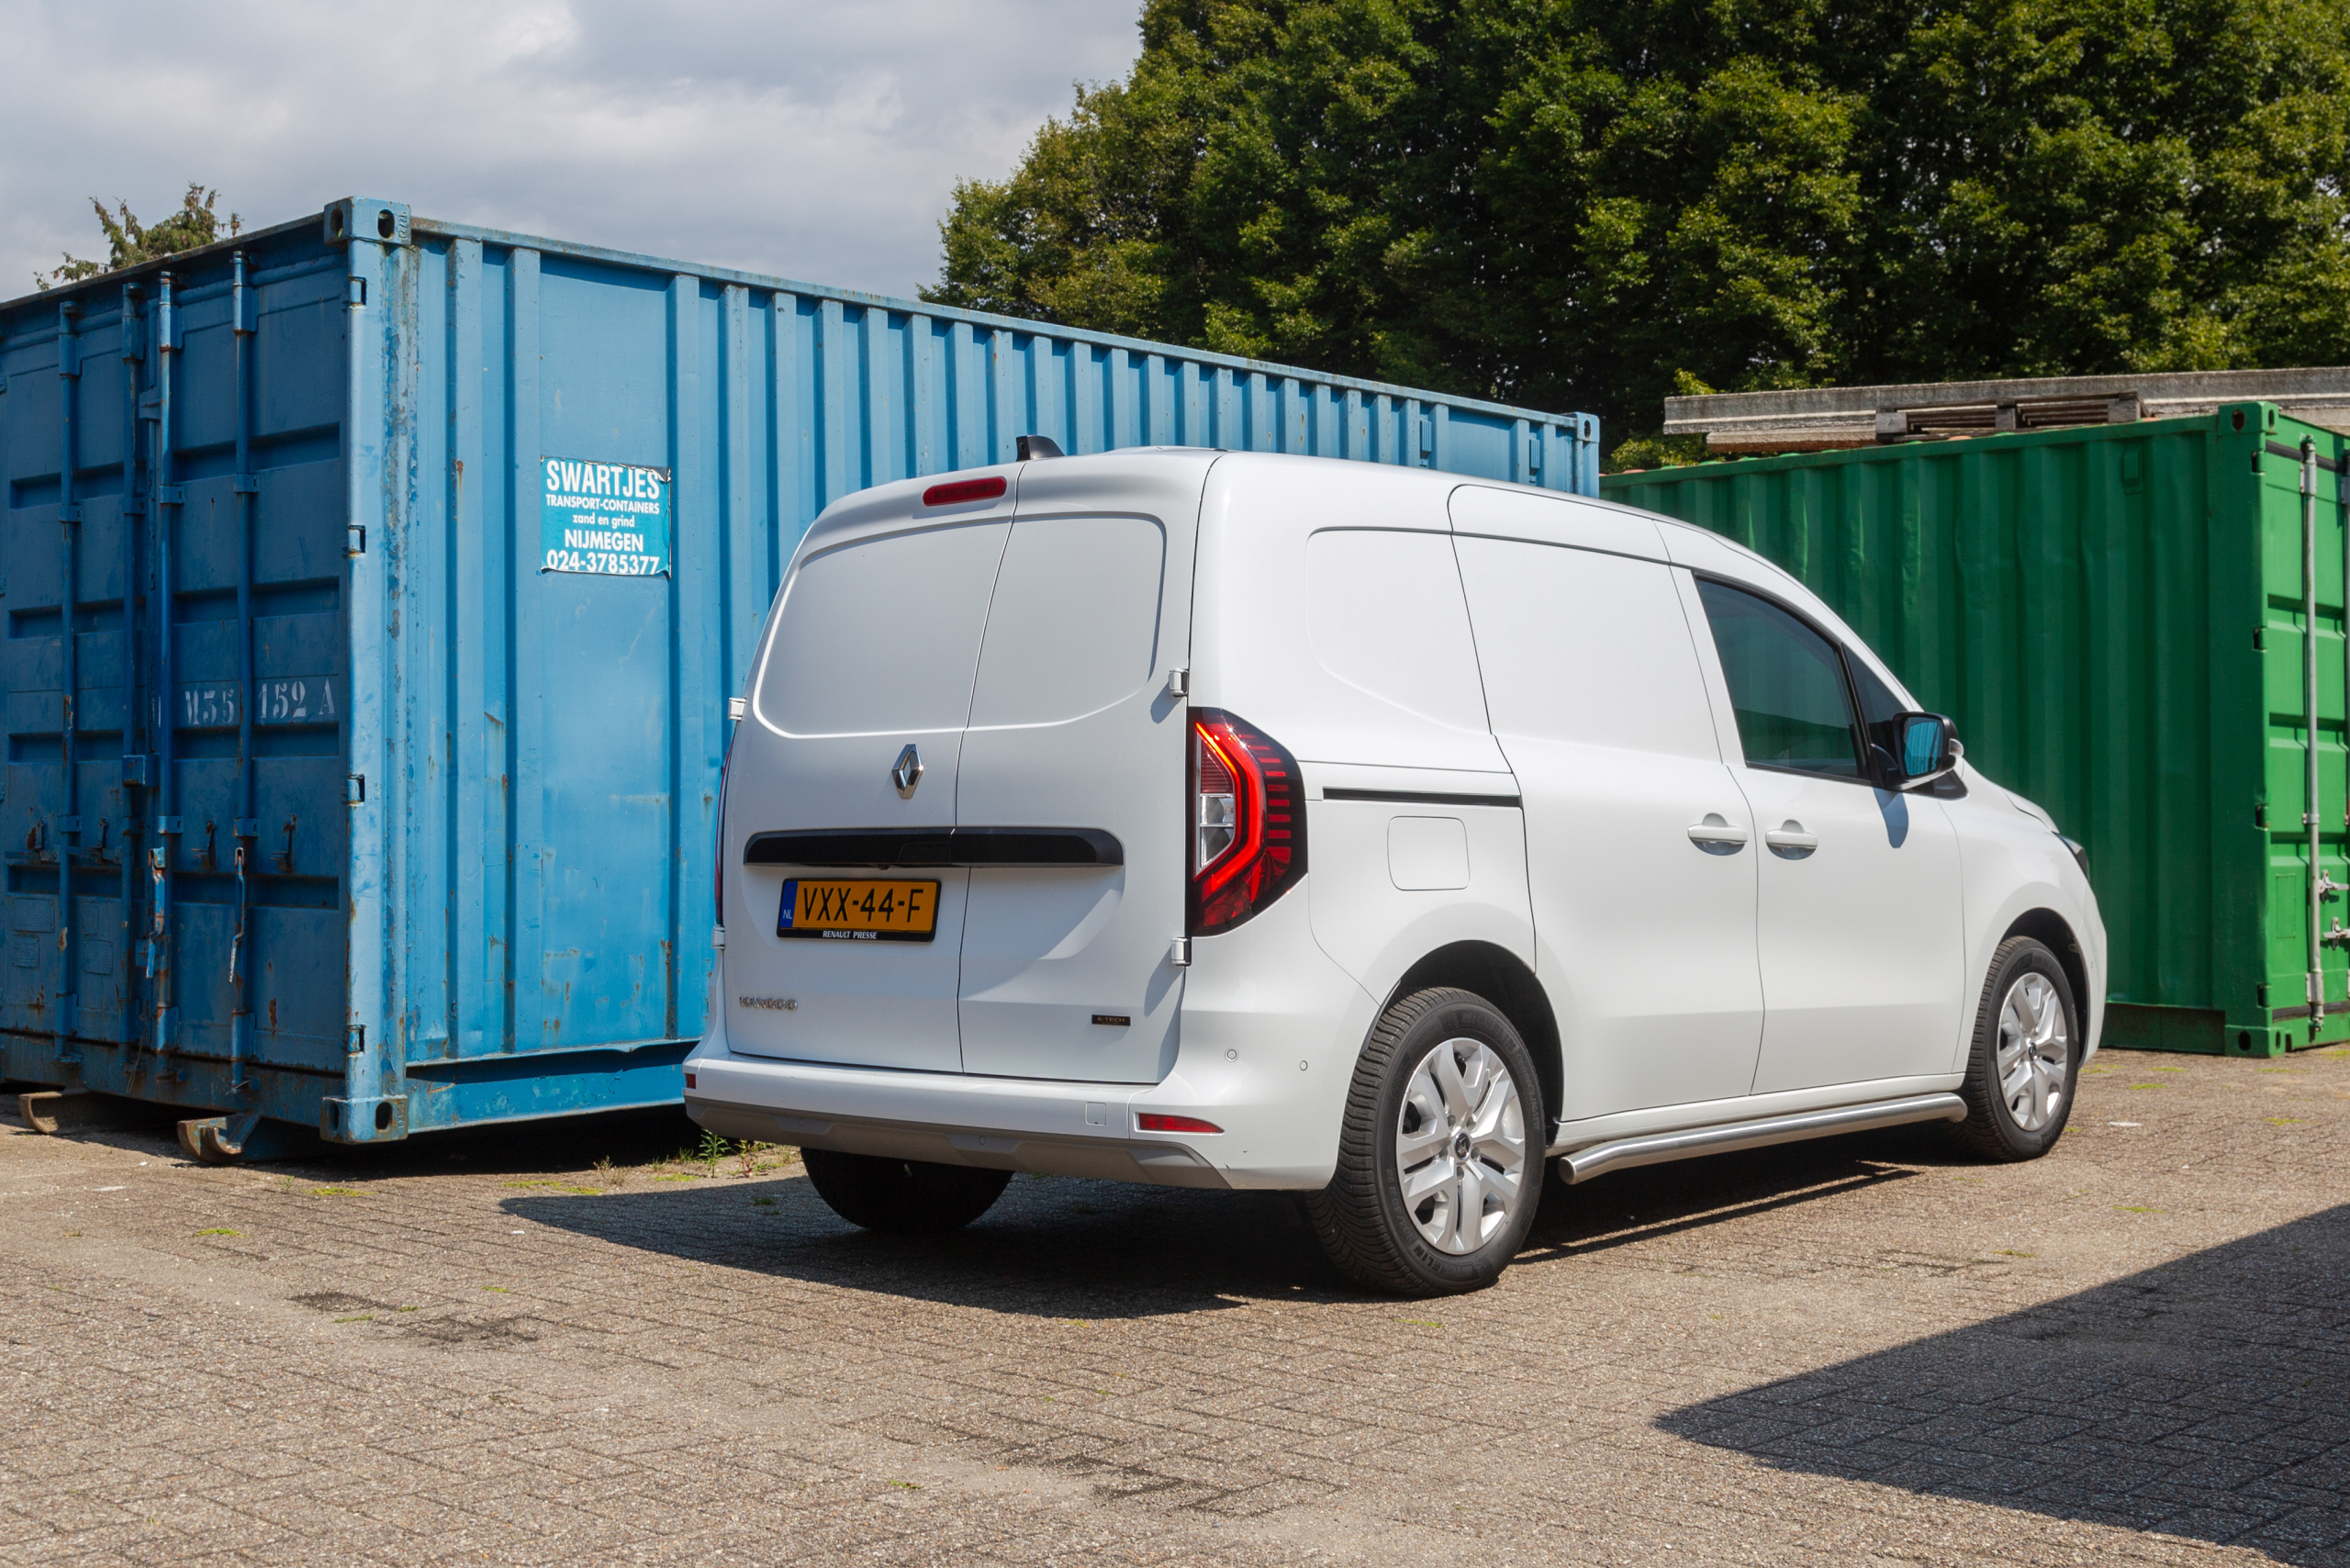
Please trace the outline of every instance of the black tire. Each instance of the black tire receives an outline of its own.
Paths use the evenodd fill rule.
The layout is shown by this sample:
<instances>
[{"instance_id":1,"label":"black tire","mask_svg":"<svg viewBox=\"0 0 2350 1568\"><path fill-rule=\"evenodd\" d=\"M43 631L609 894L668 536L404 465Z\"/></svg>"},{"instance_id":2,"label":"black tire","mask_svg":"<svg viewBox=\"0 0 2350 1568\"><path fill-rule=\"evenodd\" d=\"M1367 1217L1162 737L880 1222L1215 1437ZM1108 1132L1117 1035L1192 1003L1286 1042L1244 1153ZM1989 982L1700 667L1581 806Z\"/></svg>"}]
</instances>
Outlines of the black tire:
<instances>
[{"instance_id":1,"label":"black tire","mask_svg":"<svg viewBox=\"0 0 2350 1568\"><path fill-rule=\"evenodd\" d=\"M1327 1189L1307 1197L1305 1207L1318 1239L1332 1263L1360 1285L1411 1297L1456 1294L1482 1288L1499 1276L1523 1243L1540 1203L1546 1124L1539 1079L1529 1052L1509 1020L1483 998L1456 989L1430 989L1398 1000L1379 1020L1359 1061L1348 1099L1336 1172ZM1498 1215L1499 1228L1472 1250L1453 1252L1431 1243L1404 1201L1397 1145L1413 1076L1432 1052L1462 1040L1487 1046L1509 1075L1524 1149L1517 1178L1516 1206Z\"/></svg>"},{"instance_id":2,"label":"black tire","mask_svg":"<svg viewBox=\"0 0 2350 1568\"><path fill-rule=\"evenodd\" d=\"M891 1235L938 1234L963 1227L982 1215L1001 1195L1012 1177L1007 1171L857 1155L811 1148L800 1151L808 1174L819 1195L839 1216L863 1228Z\"/></svg>"},{"instance_id":3,"label":"black tire","mask_svg":"<svg viewBox=\"0 0 2350 1568\"><path fill-rule=\"evenodd\" d=\"M2006 940L1993 955L1981 998L1962 1092L1969 1114L1953 1131L1961 1146L1980 1158L2009 1163L2039 1158L2056 1144L2068 1120L2076 1089L2083 1037L2072 986L2055 955L2042 943L2023 935ZM2009 992L2034 977L2046 984L2061 1012L2064 1038L2061 1075L2051 1068L2040 1079L2058 1095L2042 1126L2027 1125L2036 1114L2028 1096L2021 1119L2003 1091L1999 1061L2002 1015Z\"/></svg>"}]
</instances>

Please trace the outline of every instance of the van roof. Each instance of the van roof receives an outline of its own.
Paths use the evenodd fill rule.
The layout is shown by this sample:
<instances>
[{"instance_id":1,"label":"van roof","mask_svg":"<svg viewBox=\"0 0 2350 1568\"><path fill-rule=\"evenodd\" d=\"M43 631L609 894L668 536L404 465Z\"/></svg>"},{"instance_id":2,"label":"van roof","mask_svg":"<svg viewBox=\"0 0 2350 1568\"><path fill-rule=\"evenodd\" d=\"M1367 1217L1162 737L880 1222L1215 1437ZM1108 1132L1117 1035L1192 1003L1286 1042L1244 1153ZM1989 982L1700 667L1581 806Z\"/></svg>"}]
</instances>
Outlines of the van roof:
<instances>
[{"instance_id":1,"label":"van roof","mask_svg":"<svg viewBox=\"0 0 2350 1568\"><path fill-rule=\"evenodd\" d=\"M1733 551L1799 589L1799 584L1764 556L1734 541L1664 515L1608 499L1527 484L1435 469L1379 465L1400 485L1414 485L1449 491L1465 486L1505 490L1559 499L1632 516L1682 535L1699 535ZM1014 462L887 481L845 496L829 505L810 528L811 541L886 517L897 518L921 509L921 492L943 483L1000 473L1013 480L1029 465ZM1030 461L1085 465L1157 458L1225 465L1341 465L1351 473L1369 465L1354 459L1181 445L1138 445L1102 452Z\"/></svg>"}]
</instances>

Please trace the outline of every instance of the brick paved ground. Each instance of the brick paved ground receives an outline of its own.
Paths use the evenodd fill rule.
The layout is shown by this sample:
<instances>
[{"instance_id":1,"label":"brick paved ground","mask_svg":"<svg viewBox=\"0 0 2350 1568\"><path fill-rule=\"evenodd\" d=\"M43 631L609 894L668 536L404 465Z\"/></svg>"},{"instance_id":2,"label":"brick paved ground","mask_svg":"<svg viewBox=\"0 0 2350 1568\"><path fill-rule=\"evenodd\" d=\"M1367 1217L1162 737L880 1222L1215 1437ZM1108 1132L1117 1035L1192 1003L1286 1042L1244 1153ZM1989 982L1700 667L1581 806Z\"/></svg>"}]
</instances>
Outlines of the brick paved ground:
<instances>
[{"instance_id":1,"label":"brick paved ground","mask_svg":"<svg viewBox=\"0 0 2350 1568\"><path fill-rule=\"evenodd\" d=\"M1892 1134L1623 1173L1574 1191L1500 1286L1470 1298L1408 1304L1360 1297L1324 1273L1286 1202L1025 1179L972 1231L940 1243L890 1242L836 1223L793 1170L655 1163L687 1136L676 1122L448 1141L289 1167L200 1170L154 1136L43 1138L0 1123L0 1562L2256 1562L2348 1565L2350 1052L2264 1063L2109 1053L2060 1151L2034 1166L1981 1168Z\"/></svg>"}]
</instances>

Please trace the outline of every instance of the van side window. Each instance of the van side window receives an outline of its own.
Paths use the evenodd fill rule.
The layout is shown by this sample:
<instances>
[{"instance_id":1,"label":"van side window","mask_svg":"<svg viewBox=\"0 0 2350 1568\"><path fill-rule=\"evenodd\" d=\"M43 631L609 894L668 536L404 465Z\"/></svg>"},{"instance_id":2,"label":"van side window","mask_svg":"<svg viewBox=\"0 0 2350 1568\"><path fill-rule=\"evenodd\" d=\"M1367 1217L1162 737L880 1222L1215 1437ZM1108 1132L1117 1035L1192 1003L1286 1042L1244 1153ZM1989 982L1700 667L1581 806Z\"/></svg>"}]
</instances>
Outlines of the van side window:
<instances>
[{"instance_id":1,"label":"van side window","mask_svg":"<svg viewBox=\"0 0 2350 1568\"><path fill-rule=\"evenodd\" d=\"M1700 579L1698 586L1720 655L1748 766L1845 778L1862 777L1859 739L1841 660L1832 644L1817 631L1771 601L1718 582Z\"/></svg>"},{"instance_id":2,"label":"van side window","mask_svg":"<svg viewBox=\"0 0 2350 1568\"><path fill-rule=\"evenodd\" d=\"M1858 694L1863 725L1872 729L1908 710L1908 705L1899 700L1874 673L1861 658L1854 656L1846 661Z\"/></svg>"}]
</instances>

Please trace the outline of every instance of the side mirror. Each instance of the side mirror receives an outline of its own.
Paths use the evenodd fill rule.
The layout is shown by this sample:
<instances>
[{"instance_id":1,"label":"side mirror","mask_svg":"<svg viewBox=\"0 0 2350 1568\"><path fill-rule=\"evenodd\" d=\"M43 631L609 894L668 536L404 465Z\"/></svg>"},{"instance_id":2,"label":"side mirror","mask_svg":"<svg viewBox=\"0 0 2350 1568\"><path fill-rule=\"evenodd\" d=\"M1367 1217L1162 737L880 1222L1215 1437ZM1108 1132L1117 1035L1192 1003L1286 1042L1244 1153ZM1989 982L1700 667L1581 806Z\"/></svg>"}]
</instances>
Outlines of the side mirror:
<instances>
[{"instance_id":1,"label":"side mirror","mask_svg":"<svg viewBox=\"0 0 2350 1568\"><path fill-rule=\"evenodd\" d=\"M1922 712L1904 712L1875 725L1879 737L1873 748L1883 788L1894 790L1908 790L1924 787L1953 771L1964 752L1952 721L1944 715Z\"/></svg>"}]
</instances>

